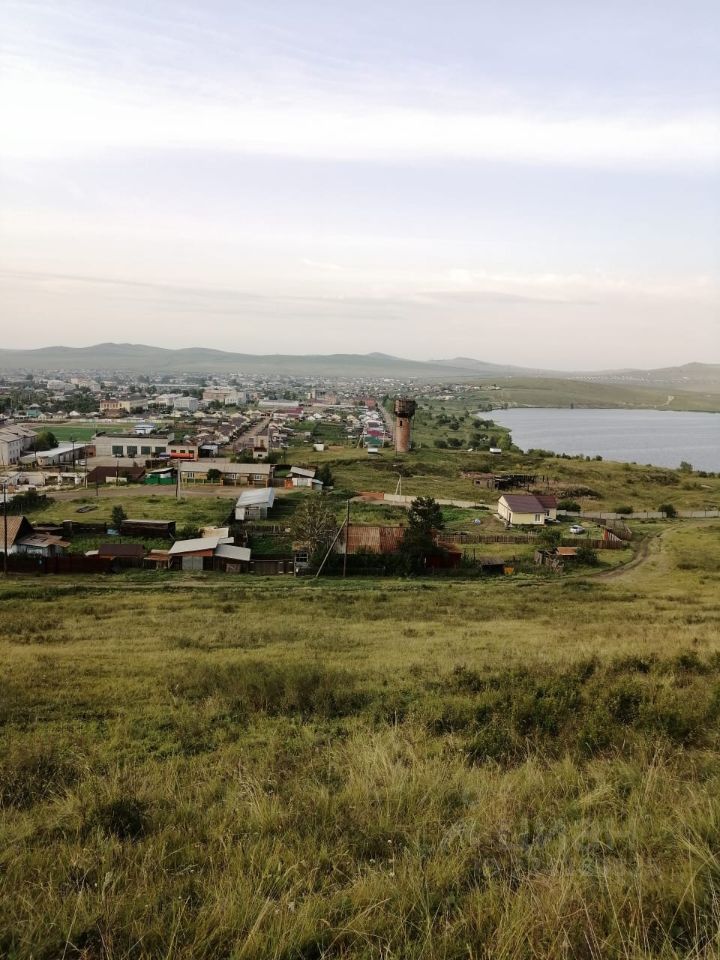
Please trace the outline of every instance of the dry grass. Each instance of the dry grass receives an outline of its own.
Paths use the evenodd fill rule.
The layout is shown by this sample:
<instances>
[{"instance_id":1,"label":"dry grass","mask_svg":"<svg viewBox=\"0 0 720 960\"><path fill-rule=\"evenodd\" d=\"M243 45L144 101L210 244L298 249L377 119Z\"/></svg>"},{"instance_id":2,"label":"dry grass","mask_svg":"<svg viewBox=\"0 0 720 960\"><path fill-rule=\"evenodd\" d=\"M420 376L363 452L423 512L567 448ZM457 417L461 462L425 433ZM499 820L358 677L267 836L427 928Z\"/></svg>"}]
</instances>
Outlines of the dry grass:
<instances>
[{"instance_id":1,"label":"dry grass","mask_svg":"<svg viewBox=\"0 0 720 960\"><path fill-rule=\"evenodd\" d=\"M720 709L720 523L671 528L646 564L616 580L337 582L177 577L161 585L149 577L67 581L11 580L0 593L0 955L15 958L402 958L710 958L720 952L720 761L717 750Z\"/></svg>"}]
</instances>

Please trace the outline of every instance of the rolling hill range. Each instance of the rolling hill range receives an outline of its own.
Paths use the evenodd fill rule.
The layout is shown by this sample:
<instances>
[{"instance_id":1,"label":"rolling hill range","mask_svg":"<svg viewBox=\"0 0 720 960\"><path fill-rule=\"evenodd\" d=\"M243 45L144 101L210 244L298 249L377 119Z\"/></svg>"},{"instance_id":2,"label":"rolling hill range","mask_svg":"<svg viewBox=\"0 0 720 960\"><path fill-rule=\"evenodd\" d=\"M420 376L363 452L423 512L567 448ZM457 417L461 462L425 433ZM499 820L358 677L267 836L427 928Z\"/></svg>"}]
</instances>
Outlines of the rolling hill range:
<instances>
[{"instance_id":1,"label":"rolling hill range","mask_svg":"<svg viewBox=\"0 0 720 960\"><path fill-rule=\"evenodd\" d=\"M179 349L124 343L103 343L86 347L55 346L26 350L0 349L0 372L80 372L111 373L288 375L327 377L387 378L409 381L458 381L489 380L501 383L508 403L523 403L524 396L533 405L552 405L558 394L571 395L578 403L596 406L609 405L667 406L671 409L720 409L720 364L691 363L681 366L647 370L634 370L561 372L491 363L465 357L441 360L417 361L381 353L313 355L253 355L198 347ZM536 391L527 390L532 383L538 387Z\"/></svg>"},{"instance_id":2,"label":"rolling hill range","mask_svg":"<svg viewBox=\"0 0 720 960\"><path fill-rule=\"evenodd\" d=\"M0 371L116 371L132 373L152 371L158 373L294 374L301 375L444 379L450 376L477 377L498 377L531 372L519 367L472 362L478 366L468 368L444 365L440 363L409 360L380 353L315 355L253 355L203 348L169 349L137 344L105 343L81 348L57 346L28 350L0 350Z\"/></svg>"}]
</instances>

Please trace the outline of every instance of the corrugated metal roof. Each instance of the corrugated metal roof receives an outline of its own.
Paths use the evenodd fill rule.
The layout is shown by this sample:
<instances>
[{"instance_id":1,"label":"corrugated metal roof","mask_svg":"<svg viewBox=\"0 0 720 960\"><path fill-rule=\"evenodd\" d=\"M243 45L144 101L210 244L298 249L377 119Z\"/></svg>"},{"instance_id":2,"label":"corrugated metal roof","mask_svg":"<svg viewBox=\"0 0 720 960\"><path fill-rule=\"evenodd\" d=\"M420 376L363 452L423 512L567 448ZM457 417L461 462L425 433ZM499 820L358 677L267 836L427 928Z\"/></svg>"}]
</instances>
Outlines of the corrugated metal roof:
<instances>
[{"instance_id":1,"label":"corrugated metal roof","mask_svg":"<svg viewBox=\"0 0 720 960\"><path fill-rule=\"evenodd\" d=\"M217 547L220 541L220 537L214 536L215 537L196 538L176 541L170 548L169 553L173 555L198 551L213 550Z\"/></svg>"},{"instance_id":2,"label":"corrugated metal roof","mask_svg":"<svg viewBox=\"0 0 720 960\"><path fill-rule=\"evenodd\" d=\"M5 538L5 526L7 529L7 542L8 550L12 547L21 532L25 532L27 536L32 535L32 528L29 522L24 516L8 516L6 520L0 519L0 552L4 552Z\"/></svg>"},{"instance_id":3,"label":"corrugated metal roof","mask_svg":"<svg viewBox=\"0 0 720 960\"><path fill-rule=\"evenodd\" d=\"M290 474L296 476L309 478L311 479L315 477L316 471L315 469L309 469L293 466L292 466L290 470Z\"/></svg>"},{"instance_id":4,"label":"corrugated metal roof","mask_svg":"<svg viewBox=\"0 0 720 960\"><path fill-rule=\"evenodd\" d=\"M215 556L217 557L239 561L249 562L251 558L251 552L250 548L237 547L230 544L219 544L215 551Z\"/></svg>"},{"instance_id":5,"label":"corrugated metal roof","mask_svg":"<svg viewBox=\"0 0 720 960\"><path fill-rule=\"evenodd\" d=\"M272 508L275 497L275 491L273 487L261 488L244 491L238 498L236 503L236 507L245 507L253 505L267 505Z\"/></svg>"}]
</instances>

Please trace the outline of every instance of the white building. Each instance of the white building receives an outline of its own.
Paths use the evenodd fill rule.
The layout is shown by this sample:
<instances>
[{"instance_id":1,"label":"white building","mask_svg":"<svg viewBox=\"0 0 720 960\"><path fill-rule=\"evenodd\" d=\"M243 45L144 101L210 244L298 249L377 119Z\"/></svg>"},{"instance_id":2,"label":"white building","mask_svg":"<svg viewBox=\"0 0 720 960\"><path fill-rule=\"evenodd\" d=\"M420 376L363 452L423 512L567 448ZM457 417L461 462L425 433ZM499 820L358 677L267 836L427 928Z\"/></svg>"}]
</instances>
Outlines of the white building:
<instances>
[{"instance_id":1,"label":"white building","mask_svg":"<svg viewBox=\"0 0 720 960\"><path fill-rule=\"evenodd\" d=\"M6 466L17 463L24 451L31 447L37 435L35 431L18 424L9 424L3 423L0 427L0 466Z\"/></svg>"},{"instance_id":2,"label":"white building","mask_svg":"<svg viewBox=\"0 0 720 960\"><path fill-rule=\"evenodd\" d=\"M188 396L180 396L173 401L173 409L180 411L195 413L199 408L200 404L198 399L196 397Z\"/></svg>"},{"instance_id":3,"label":"white building","mask_svg":"<svg viewBox=\"0 0 720 960\"><path fill-rule=\"evenodd\" d=\"M249 490L242 493L236 502L235 513L235 519L239 521L266 519L268 512L274 506L275 490L271 487L261 489Z\"/></svg>"}]
</instances>

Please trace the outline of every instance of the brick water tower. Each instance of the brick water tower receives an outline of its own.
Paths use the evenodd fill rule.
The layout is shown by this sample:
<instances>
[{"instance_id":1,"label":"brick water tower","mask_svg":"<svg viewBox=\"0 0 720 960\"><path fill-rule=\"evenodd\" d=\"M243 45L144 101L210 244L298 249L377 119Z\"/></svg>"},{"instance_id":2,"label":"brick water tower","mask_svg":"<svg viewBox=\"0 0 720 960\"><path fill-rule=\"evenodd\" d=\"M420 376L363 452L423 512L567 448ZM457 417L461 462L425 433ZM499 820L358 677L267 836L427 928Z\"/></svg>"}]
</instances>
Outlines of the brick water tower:
<instances>
[{"instance_id":1,"label":"brick water tower","mask_svg":"<svg viewBox=\"0 0 720 960\"><path fill-rule=\"evenodd\" d=\"M411 445L411 423L416 411L417 406L415 401L406 397L400 397L395 400L394 410L395 414L395 432L394 436L396 453L405 453L409 452Z\"/></svg>"}]
</instances>

